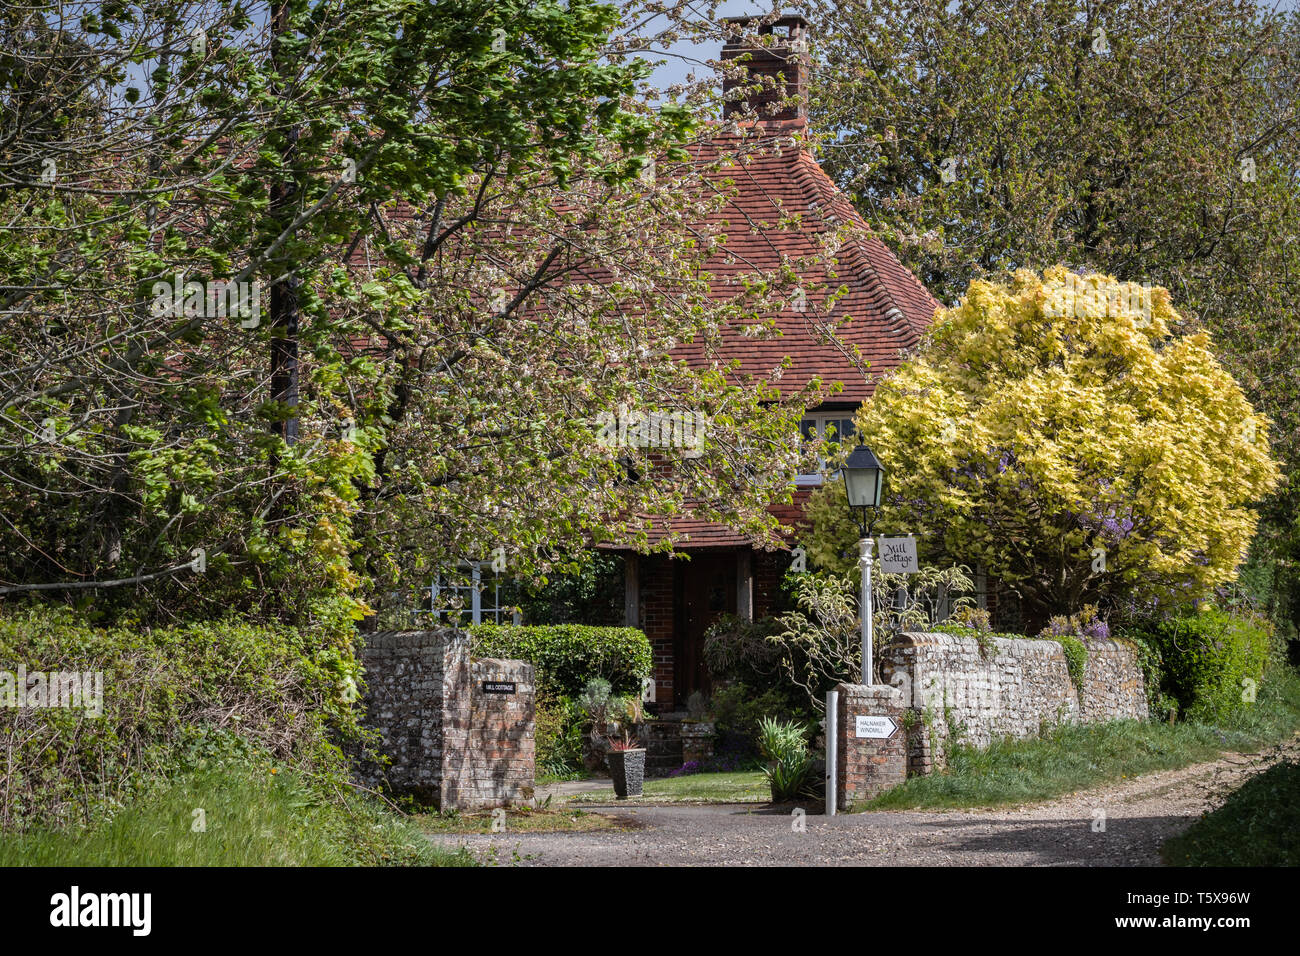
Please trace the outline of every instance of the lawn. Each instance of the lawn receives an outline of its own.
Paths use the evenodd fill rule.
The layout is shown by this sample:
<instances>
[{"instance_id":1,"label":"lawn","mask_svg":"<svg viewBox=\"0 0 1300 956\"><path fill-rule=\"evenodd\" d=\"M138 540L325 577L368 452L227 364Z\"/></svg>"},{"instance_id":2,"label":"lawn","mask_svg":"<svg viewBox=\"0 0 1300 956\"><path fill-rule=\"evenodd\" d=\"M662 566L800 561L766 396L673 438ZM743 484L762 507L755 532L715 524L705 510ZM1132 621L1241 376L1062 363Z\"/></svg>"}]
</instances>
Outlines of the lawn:
<instances>
[{"instance_id":1,"label":"lawn","mask_svg":"<svg viewBox=\"0 0 1300 956\"><path fill-rule=\"evenodd\" d=\"M434 848L411 819L392 812L373 799L353 793L345 796L325 786L309 784L294 773L241 765L189 774L171 780L150 795L126 807L92 830L45 830L0 837L0 866L235 866L474 865L469 854Z\"/></svg>"},{"instance_id":2,"label":"lawn","mask_svg":"<svg viewBox=\"0 0 1300 956\"><path fill-rule=\"evenodd\" d=\"M1290 739L1300 728L1300 675L1290 670L1275 676L1261 688L1257 703L1220 724L1181 723L1177 724L1125 721L1101 724L1057 726L1043 737L1001 740L982 750L966 746L952 747L947 772L911 779L875 798L864 809L915 809L995 806L1044 800L1119 779L1215 759L1225 751L1249 753Z\"/></svg>"},{"instance_id":3,"label":"lawn","mask_svg":"<svg viewBox=\"0 0 1300 956\"><path fill-rule=\"evenodd\" d=\"M1189 866L1300 866L1300 762L1285 761L1252 778L1230 795L1220 809L1202 818L1185 833L1166 842L1161 851L1166 864Z\"/></svg>"},{"instance_id":4,"label":"lawn","mask_svg":"<svg viewBox=\"0 0 1300 956\"><path fill-rule=\"evenodd\" d=\"M645 781L643 797L616 802L620 804L651 803L766 803L770 801L770 790L761 771L747 772L703 773ZM609 804L617 800L611 787L573 794L567 800L572 803L592 803Z\"/></svg>"}]
</instances>

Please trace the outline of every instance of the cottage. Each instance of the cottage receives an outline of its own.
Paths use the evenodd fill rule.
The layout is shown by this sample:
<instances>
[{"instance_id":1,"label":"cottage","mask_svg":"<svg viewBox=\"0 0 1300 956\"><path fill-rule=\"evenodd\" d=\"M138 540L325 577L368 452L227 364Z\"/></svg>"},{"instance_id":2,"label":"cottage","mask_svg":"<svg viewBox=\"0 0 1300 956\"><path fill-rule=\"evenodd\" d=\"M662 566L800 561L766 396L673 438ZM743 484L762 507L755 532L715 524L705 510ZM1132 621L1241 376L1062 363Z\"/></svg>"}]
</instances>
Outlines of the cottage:
<instances>
[{"instance_id":1,"label":"cottage","mask_svg":"<svg viewBox=\"0 0 1300 956\"><path fill-rule=\"evenodd\" d=\"M802 17L788 16L756 28L760 35L774 35L771 45L757 46L735 39L723 48L723 60L745 57L750 76L773 79L748 100L760 117L728 124L737 128L697 148L697 155L743 153L749 162L719 170L717 177L734 181L734 196L724 216L728 224L727 257L709 264L716 296L730 295L727 279L741 261L746 269L775 269L784 261L813 259L825 234L850 226L850 238L835 252L835 275L803 274L808 286L848 287L829 315L837 324L838 343L831 341L796 307L771 315L782 335L759 341L733 332L722 348L722 358L739 360L739 373L763 376L787 359L791 362L778 383L784 395L796 393L814 377L844 383L834 401L808 410L801 425L805 435L850 435L854 410L871 394L875 378L896 367L903 351L915 347L939 305L917 278L875 237L807 149L797 146L795 137L805 129L808 70L804 41L807 24ZM625 551L625 622L645 630L655 649L654 709L662 713L679 708L693 692L710 690L702 649L704 631L724 612L752 618L769 612L788 557L762 548L726 527L686 516L667 520L652 542L671 534L676 543L673 556ZM793 505L774 507L779 519L793 531L810 491L825 479L818 473L799 477ZM785 215L801 214L799 230L753 230L753 223L771 221L777 208ZM842 346L854 347L871 367L866 379ZM687 344L678 350L690 362L703 362L703 352ZM728 101L726 118L744 117L743 103ZM741 80L728 79L723 91L741 86ZM744 28L751 19L734 18L732 22Z\"/></svg>"}]
</instances>

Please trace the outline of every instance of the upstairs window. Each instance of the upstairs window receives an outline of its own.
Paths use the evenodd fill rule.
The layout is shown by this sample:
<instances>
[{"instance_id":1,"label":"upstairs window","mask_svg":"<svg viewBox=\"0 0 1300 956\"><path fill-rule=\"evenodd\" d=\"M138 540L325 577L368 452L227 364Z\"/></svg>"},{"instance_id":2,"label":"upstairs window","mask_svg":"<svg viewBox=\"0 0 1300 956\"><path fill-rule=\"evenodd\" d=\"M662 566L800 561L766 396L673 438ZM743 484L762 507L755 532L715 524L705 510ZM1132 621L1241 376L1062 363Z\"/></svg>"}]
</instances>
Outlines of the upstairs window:
<instances>
[{"instance_id":1,"label":"upstairs window","mask_svg":"<svg viewBox=\"0 0 1300 956\"><path fill-rule=\"evenodd\" d=\"M850 441L855 432L855 425L850 413L842 412L830 412L806 415L801 421L800 427L801 434L806 441L822 440L841 443ZM816 473L799 475L796 479L796 486L815 486L823 483L826 461L819 456L820 470Z\"/></svg>"}]
</instances>

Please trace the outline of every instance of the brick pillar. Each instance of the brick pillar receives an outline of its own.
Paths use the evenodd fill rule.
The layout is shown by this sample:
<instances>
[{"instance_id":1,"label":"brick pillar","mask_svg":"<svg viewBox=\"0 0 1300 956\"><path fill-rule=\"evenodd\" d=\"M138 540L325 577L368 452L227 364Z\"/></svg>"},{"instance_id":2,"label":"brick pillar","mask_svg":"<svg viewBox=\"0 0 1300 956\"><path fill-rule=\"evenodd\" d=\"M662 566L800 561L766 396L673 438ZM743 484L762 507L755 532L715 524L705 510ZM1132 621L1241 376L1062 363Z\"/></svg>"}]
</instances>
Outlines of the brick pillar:
<instances>
[{"instance_id":1,"label":"brick pillar","mask_svg":"<svg viewBox=\"0 0 1300 956\"><path fill-rule=\"evenodd\" d=\"M655 686L654 711L671 710L673 702L675 608L674 603L674 567L668 559L661 555L639 557L638 574L641 614L640 626L651 643L653 653Z\"/></svg>"},{"instance_id":2,"label":"brick pillar","mask_svg":"<svg viewBox=\"0 0 1300 956\"><path fill-rule=\"evenodd\" d=\"M905 710L903 694L897 687L882 685L841 684L836 689L839 694L838 762L839 808L848 810L903 782L907 776L908 744L903 715ZM891 718L894 726L888 737L865 736L875 730L881 718ZM859 717L876 719L866 721L859 727Z\"/></svg>"}]
</instances>

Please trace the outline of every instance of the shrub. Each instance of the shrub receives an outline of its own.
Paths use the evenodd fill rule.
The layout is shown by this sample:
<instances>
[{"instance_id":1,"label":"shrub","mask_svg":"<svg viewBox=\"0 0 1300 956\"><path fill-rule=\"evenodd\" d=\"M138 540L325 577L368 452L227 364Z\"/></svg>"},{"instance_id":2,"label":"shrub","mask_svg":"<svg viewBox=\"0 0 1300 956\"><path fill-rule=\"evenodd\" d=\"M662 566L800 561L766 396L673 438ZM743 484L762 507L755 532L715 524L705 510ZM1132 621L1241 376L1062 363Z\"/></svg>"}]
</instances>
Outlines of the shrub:
<instances>
[{"instance_id":1,"label":"shrub","mask_svg":"<svg viewBox=\"0 0 1300 956\"><path fill-rule=\"evenodd\" d=\"M596 626L618 626L623 622L625 573L623 556L590 550L580 555L580 564L568 572L551 576L544 585L536 588L514 580L502 588L504 601L518 604L525 620L534 625L574 623Z\"/></svg>"},{"instance_id":2,"label":"shrub","mask_svg":"<svg viewBox=\"0 0 1300 956\"><path fill-rule=\"evenodd\" d=\"M760 723L758 740L760 751L766 762L764 773L770 788L773 802L787 802L814 794L814 759L808 748L806 726L796 721L781 722L766 716Z\"/></svg>"},{"instance_id":3,"label":"shrub","mask_svg":"<svg viewBox=\"0 0 1300 956\"><path fill-rule=\"evenodd\" d=\"M951 615L949 622L955 627L968 629L980 634L990 634L992 630L991 614L987 609L970 606L964 606L959 608Z\"/></svg>"},{"instance_id":4,"label":"shrub","mask_svg":"<svg viewBox=\"0 0 1300 956\"><path fill-rule=\"evenodd\" d=\"M760 685L777 678L781 673L782 648L768 639L778 631L778 622L773 618L745 619L733 614L724 614L707 629L704 636L703 655L710 675L717 681L730 681Z\"/></svg>"},{"instance_id":5,"label":"shrub","mask_svg":"<svg viewBox=\"0 0 1300 956\"><path fill-rule=\"evenodd\" d=\"M519 659L535 665L538 695L579 696L590 679L601 678L609 681L615 693L640 695L642 683L652 672L652 651L646 635L638 629L576 625L472 625L467 629L471 636L474 656Z\"/></svg>"},{"instance_id":6,"label":"shrub","mask_svg":"<svg viewBox=\"0 0 1300 956\"><path fill-rule=\"evenodd\" d=\"M61 826L90 823L100 811L116 808L157 782L157 778L218 754L262 754L279 763L317 769L342 767L337 749L329 743L330 731L356 734L355 717L343 702L341 659L329 646L293 629L250 625L231 620L164 628L89 627L69 608L31 605L0 615L0 659L5 670L102 672L102 716L90 717L85 709L0 707L0 828L22 830L34 825Z\"/></svg>"},{"instance_id":7,"label":"shrub","mask_svg":"<svg viewBox=\"0 0 1300 956\"><path fill-rule=\"evenodd\" d=\"M936 550L981 564L988 576L1020 591L1023 613L1037 621L1085 599L1157 601L1164 608L1207 595L1235 577L1259 519L1253 505L1277 485L1280 469L1269 453L1265 420L1253 410L1242 388L1214 357L1215 347L1203 330L1183 334L1169 293L1094 274L1082 277L1056 265L1039 276L1021 269L1005 284L974 280L959 305L937 316L920 349L880 382L856 415L857 433L890 468L888 507L883 509L881 533L910 532ZM806 511L815 528L805 544L819 565L847 568L840 555L858 535L833 481L814 493ZM1092 571L1098 546L1106 553L1106 574Z\"/></svg>"},{"instance_id":8,"label":"shrub","mask_svg":"<svg viewBox=\"0 0 1300 956\"><path fill-rule=\"evenodd\" d=\"M1087 648L1082 639L1107 640L1111 635L1108 623L1099 616L1095 605L1086 605L1078 612L1071 615L1056 615L1051 617L1047 626L1037 635L1039 639L1053 640L1060 644L1066 657L1069 675L1076 688L1082 693L1088 655Z\"/></svg>"},{"instance_id":9,"label":"shrub","mask_svg":"<svg viewBox=\"0 0 1300 956\"><path fill-rule=\"evenodd\" d=\"M579 706L587 718L598 725L603 725L607 720L607 713L611 704L612 688L610 682L601 678L592 678L584 687L578 699Z\"/></svg>"},{"instance_id":10,"label":"shrub","mask_svg":"<svg viewBox=\"0 0 1300 956\"><path fill-rule=\"evenodd\" d=\"M712 709L719 737L719 750L725 750L740 757L757 755L760 725L764 716L773 715L778 719L786 721L806 719L809 715L807 709L780 688L769 688L760 692L749 685L741 683L726 686L715 690L712 701Z\"/></svg>"},{"instance_id":11,"label":"shrub","mask_svg":"<svg viewBox=\"0 0 1300 956\"><path fill-rule=\"evenodd\" d=\"M858 681L862 673L858 576L827 572L794 575L797 609L781 616L770 641L781 649L781 666L788 683L801 689L814 712L824 710L824 694L838 683ZM930 567L912 575L880 573L873 576L873 625L879 649L907 631L928 631L944 621L952 611L970 606L971 598L965 594L975 588L964 566L954 565L947 568ZM874 674L879 662L878 653L871 667Z\"/></svg>"},{"instance_id":12,"label":"shrub","mask_svg":"<svg viewBox=\"0 0 1300 956\"><path fill-rule=\"evenodd\" d=\"M1262 618L1246 614L1232 614L1208 608L1197 612L1139 624L1126 634L1146 648L1147 678L1157 683L1156 695L1166 695L1176 702L1178 712L1187 720L1212 721L1224 718L1243 706L1262 680L1270 654L1273 634L1271 625Z\"/></svg>"},{"instance_id":13,"label":"shrub","mask_svg":"<svg viewBox=\"0 0 1300 956\"><path fill-rule=\"evenodd\" d=\"M585 718L583 710L573 698L565 697L556 698L538 697L536 704L535 731L536 763L539 776L570 778L581 772L583 751L582 733Z\"/></svg>"}]
</instances>

